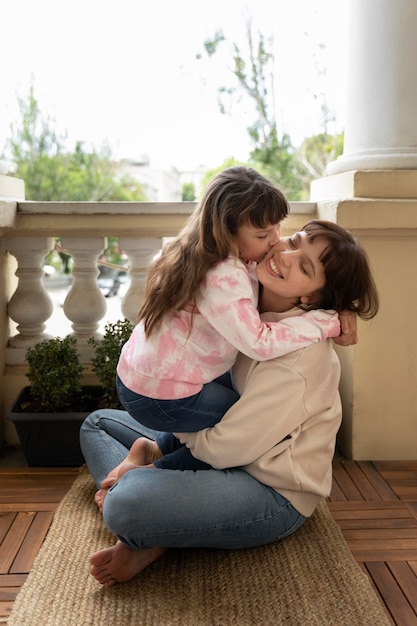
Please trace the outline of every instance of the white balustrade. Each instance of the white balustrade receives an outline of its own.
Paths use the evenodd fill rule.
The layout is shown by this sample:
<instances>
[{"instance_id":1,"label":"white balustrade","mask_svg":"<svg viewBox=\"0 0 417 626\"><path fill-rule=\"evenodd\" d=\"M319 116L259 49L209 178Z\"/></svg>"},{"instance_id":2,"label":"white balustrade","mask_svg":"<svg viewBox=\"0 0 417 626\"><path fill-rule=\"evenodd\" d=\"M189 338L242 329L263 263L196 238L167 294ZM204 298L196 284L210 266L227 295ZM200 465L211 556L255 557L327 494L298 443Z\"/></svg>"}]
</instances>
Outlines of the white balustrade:
<instances>
[{"instance_id":1,"label":"white balustrade","mask_svg":"<svg viewBox=\"0 0 417 626\"><path fill-rule=\"evenodd\" d=\"M17 323L18 333L8 340L7 360L10 364L23 362L27 348L48 337L44 331L46 327L45 323L51 315L53 310L53 303L42 283L43 271L42 266L45 255L53 248L54 242L52 238L40 237L15 237L6 239L4 247L17 259L18 267L16 274L19 279L17 288L8 304L8 316Z\"/></svg>"},{"instance_id":2,"label":"white balustrade","mask_svg":"<svg viewBox=\"0 0 417 626\"><path fill-rule=\"evenodd\" d=\"M63 237L60 244L73 257L73 282L63 306L66 317L71 321L74 334L80 347L86 347L89 337L101 338L98 332L99 322L105 315L107 308L105 299L97 284L97 259L107 246L106 238L102 237L89 238L73 237Z\"/></svg>"},{"instance_id":3,"label":"white balustrade","mask_svg":"<svg viewBox=\"0 0 417 626\"><path fill-rule=\"evenodd\" d=\"M129 274L130 280L130 286L122 301L121 310L125 318L135 323L138 311L143 301L144 292L147 274L149 265L155 255L159 253L163 242L162 238L145 238L139 237L133 238L121 237L119 240L119 248L125 252L129 258L130 264L130 270Z\"/></svg>"}]
</instances>

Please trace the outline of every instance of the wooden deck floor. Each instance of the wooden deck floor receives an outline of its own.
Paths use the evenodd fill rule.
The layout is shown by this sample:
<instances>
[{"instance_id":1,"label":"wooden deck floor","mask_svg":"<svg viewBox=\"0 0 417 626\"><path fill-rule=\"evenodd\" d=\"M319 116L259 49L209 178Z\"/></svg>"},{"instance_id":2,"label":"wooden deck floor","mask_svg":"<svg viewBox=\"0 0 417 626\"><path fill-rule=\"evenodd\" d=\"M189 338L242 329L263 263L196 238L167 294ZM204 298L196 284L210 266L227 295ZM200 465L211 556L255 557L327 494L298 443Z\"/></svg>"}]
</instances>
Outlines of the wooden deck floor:
<instances>
[{"instance_id":1,"label":"wooden deck floor","mask_svg":"<svg viewBox=\"0 0 417 626\"><path fill-rule=\"evenodd\" d=\"M339 525L355 559L369 576L392 624L396 626L417 626L417 461L379 462L357 462L335 459L333 488L328 506ZM0 623L6 623L15 598L27 575L50 526L56 507L77 476L78 469L0 468Z\"/></svg>"}]
</instances>

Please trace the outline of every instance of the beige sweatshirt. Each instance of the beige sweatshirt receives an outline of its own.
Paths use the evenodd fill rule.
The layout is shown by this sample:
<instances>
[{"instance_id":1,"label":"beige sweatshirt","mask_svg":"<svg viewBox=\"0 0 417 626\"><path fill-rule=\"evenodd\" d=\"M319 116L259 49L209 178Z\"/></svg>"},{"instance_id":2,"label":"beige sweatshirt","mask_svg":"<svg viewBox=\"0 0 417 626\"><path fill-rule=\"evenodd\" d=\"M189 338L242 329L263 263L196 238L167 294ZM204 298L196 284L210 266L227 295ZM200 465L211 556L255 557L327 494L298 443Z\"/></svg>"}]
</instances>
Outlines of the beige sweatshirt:
<instances>
[{"instance_id":1,"label":"beige sweatshirt","mask_svg":"<svg viewBox=\"0 0 417 626\"><path fill-rule=\"evenodd\" d=\"M332 479L332 459L334 454L336 435L341 423L342 412L338 388L340 377L340 363L329 339L284 356L263 362L254 361L240 354L233 369L234 384L242 397L229 410L215 427L192 433L176 433L177 437L190 448L194 456L219 469L240 466L261 482L273 488L288 499L297 510L306 517L311 515L318 502L330 494ZM280 314L274 313L262 314L264 321L278 321L286 317L300 314L299 309Z\"/></svg>"}]
</instances>

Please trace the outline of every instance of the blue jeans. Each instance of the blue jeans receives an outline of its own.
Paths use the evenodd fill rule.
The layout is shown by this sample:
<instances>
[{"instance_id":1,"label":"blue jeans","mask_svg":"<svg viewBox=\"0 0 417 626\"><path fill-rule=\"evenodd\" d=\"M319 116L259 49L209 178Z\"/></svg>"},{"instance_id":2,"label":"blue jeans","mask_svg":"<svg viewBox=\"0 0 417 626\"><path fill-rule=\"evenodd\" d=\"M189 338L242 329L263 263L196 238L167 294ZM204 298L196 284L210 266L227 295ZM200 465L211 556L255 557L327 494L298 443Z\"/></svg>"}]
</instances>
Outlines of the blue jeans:
<instances>
[{"instance_id":1,"label":"blue jeans","mask_svg":"<svg viewBox=\"0 0 417 626\"><path fill-rule=\"evenodd\" d=\"M261 483L241 469L190 471L139 468L128 472L109 490L104 502L103 517L107 527L119 540L132 549L156 547L205 547L229 549L259 546L280 540L296 531L306 519L282 496L273 489ZM107 474L125 458L132 444L138 437L143 436L154 439L157 433L141 425L126 412L109 409L96 411L88 416L81 427L80 436L81 447L88 466L98 488Z\"/></svg>"},{"instance_id":2,"label":"blue jeans","mask_svg":"<svg viewBox=\"0 0 417 626\"><path fill-rule=\"evenodd\" d=\"M160 448L164 453L168 447L170 454L154 463L156 467L168 469L211 469L210 465L193 457L186 447L181 445L175 446L180 443L169 433L176 432L194 432L214 425L219 422L228 409L239 399L239 394L233 390L230 375L226 373L214 381L204 385L199 393L192 396L174 400L162 400L150 398L136 393L127 388L117 375L116 383L119 400L128 413L142 425L157 431L161 431L157 441Z\"/></svg>"}]
</instances>

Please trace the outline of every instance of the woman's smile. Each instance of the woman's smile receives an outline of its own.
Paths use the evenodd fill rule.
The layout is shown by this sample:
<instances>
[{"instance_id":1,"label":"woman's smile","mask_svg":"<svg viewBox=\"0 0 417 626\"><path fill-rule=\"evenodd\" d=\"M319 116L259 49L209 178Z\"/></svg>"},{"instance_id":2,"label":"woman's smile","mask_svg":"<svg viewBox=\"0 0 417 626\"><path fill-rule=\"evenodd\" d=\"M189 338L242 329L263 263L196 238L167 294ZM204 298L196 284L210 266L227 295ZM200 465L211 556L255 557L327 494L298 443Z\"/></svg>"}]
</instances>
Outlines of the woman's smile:
<instances>
[{"instance_id":1,"label":"woman's smile","mask_svg":"<svg viewBox=\"0 0 417 626\"><path fill-rule=\"evenodd\" d=\"M279 277L279 278L283 278L283 274L281 270L281 267L278 262L274 254L270 259L266 261L266 268L270 273Z\"/></svg>"}]
</instances>

